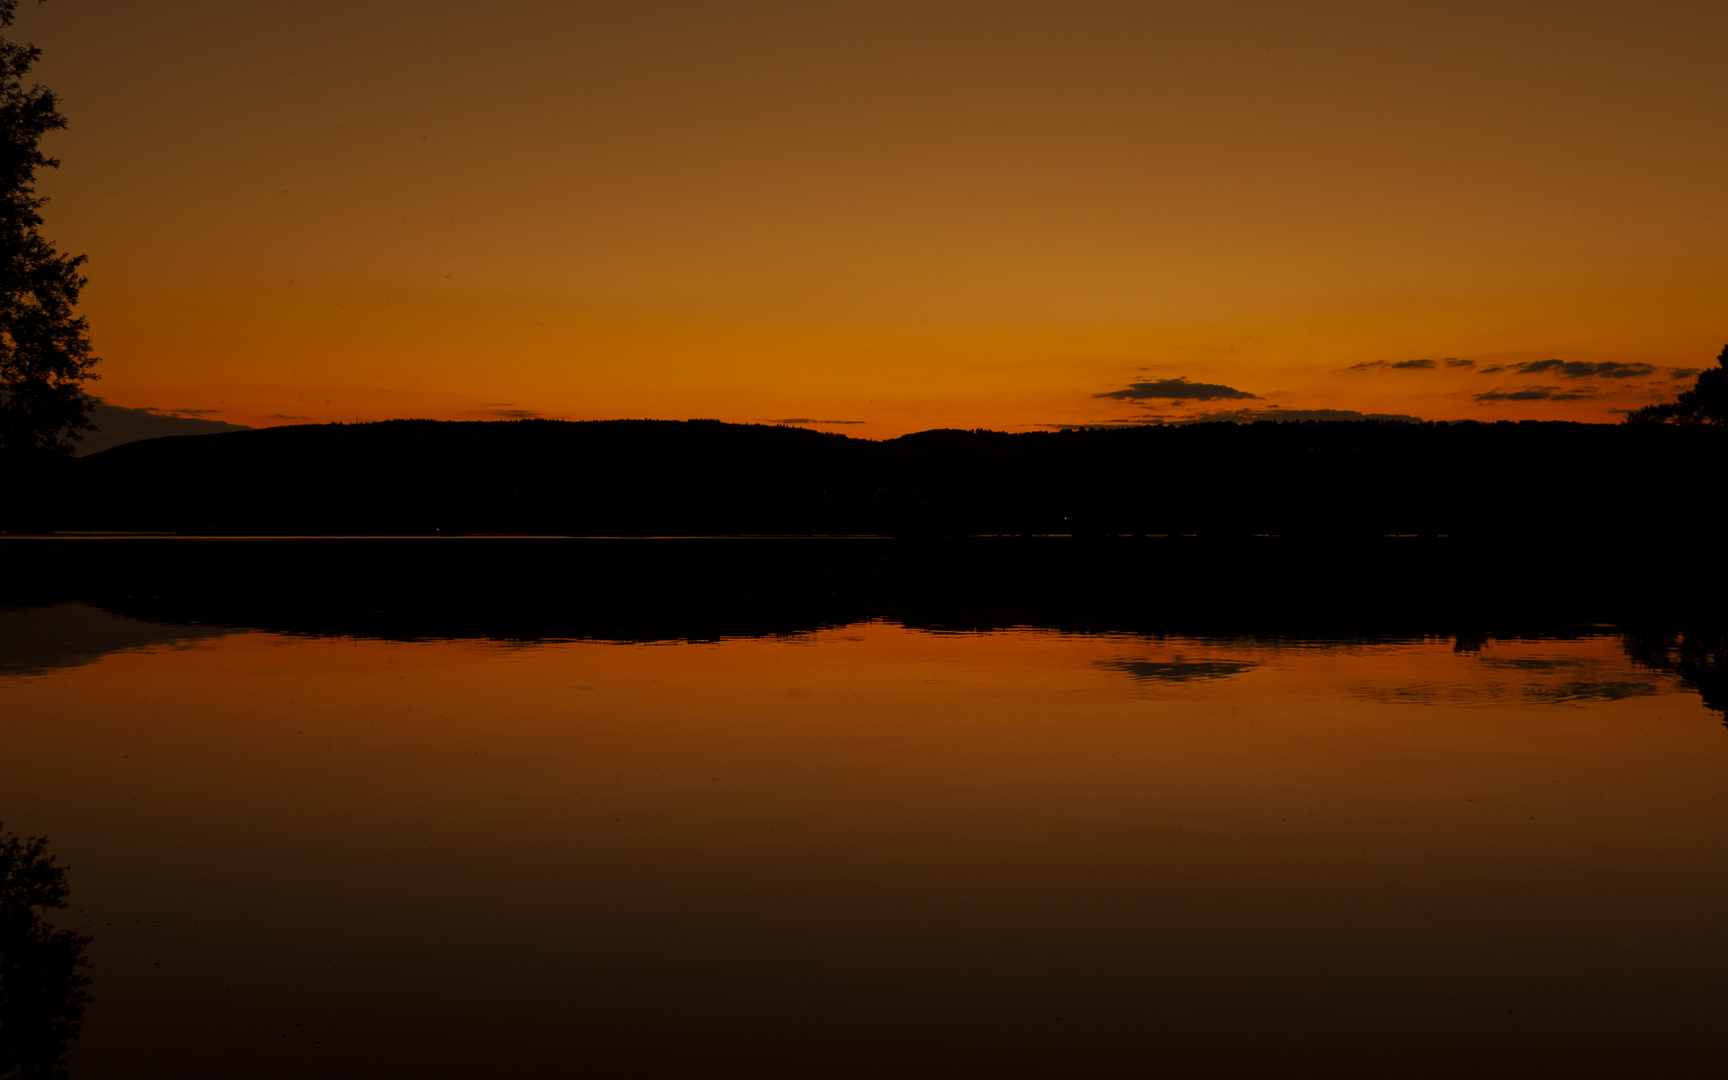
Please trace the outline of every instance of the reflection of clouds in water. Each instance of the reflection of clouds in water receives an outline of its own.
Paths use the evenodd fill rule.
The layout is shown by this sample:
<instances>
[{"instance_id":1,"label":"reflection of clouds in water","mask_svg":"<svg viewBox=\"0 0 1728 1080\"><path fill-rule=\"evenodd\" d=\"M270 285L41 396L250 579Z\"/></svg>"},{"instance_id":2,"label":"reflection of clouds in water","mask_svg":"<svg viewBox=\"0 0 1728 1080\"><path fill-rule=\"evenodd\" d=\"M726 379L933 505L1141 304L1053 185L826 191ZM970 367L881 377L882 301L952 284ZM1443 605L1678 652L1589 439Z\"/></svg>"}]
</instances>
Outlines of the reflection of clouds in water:
<instances>
[{"instance_id":1,"label":"reflection of clouds in water","mask_svg":"<svg viewBox=\"0 0 1728 1080\"><path fill-rule=\"evenodd\" d=\"M1616 701L1659 694L1669 688L1619 659L1599 656L1513 656L1449 651L1443 656L1430 653L1431 642L1407 639L1344 639L1307 641L1238 639L1190 640L1185 644L1237 649L1249 644L1263 651L1284 652L1296 649L1366 657L1421 659L1427 677L1414 681L1389 681L1383 684L1359 683L1350 690L1353 697L1385 703L1458 707L1496 703L1553 704ZM1120 673L1140 683L1185 683L1225 679L1262 666L1266 659L1191 658L1177 652L1167 659L1125 657L1094 662L1098 667ZM1413 673L1405 666L1404 678Z\"/></svg>"},{"instance_id":2,"label":"reflection of clouds in water","mask_svg":"<svg viewBox=\"0 0 1728 1080\"><path fill-rule=\"evenodd\" d=\"M1373 687L1358 686L1351 691L1355 697L1390 704L1409 704L1443 706L1464 706L1497 703L1566 704L1599 701L1618 701L1630 698L1652 696L1665 692L1665 688L1655 683L1639 681L1573 681L1552 685L1533 683L1436 684L1432 683Z\"/></svg>"},{"instance_id":3,"label":"reflection of clouds in water","mask_svg":"<svg viewBox=\"0 0 1728 1080\"><path fill-rule=\"evenodd\" d=\"M1390 704L1453 705L1466 705L1477 704L1485 700L1484 688L1458 685L1408 684L1383 687L1356 686L1351 691L1353 697Z\"/></svg>"},{"instance_id":4,"label":"reflection of clouds in water","mask_svg":"<svg viewBox=\"0 0 1728 1080\"><path fill-rule=\"evenodd\" d=\"M1576 657L1482 657L1476 662L1484 667L1496 667L1503 670L1561 670L1570 667L1597 667L1603 662Z\"/></svg>"},{"instance_id":5,"label":"reflection of clouds in water","mask_svg":"<svg viewBox=\"0 0 1728 1080\"><path fill-rule=\"evenodd\" d=\"M1661 692L1661 688L1651 682L1617 681L1603 682L1573 682L1554 687L1527 687L1527 697L1556 703L1590 701L1615 701L1633 697L1650 696Z\"/></svg>"},{"instance_id":6,"label":"reflection of clouds in water","mask_svg":"<svg viewBox=\"0 0 1728 1080\"><path fill-rule=\"evenodd\" d=\"M1099 667L1122 672L1137 681L1160 682L1180 682L1225 678L1242 673L1258 666L1258 662L1248 661L1200 659L1188 661L1179 655L1169 661L1157 661L1142 659L1121 659L1097 662Z\"/></svg>"},{"instance_id":7,"label":"reflection of clouds in water","mask_svg":"<svg viewBox=\"0 0 1728 1080\"><path fill-rule=\"evenodd\" d=\"M1630 675L1644 676L1648 673L1595 657L1524 657L1487 655L1473 658L1468 667L1459 670L1457 681L1411 683L1387 686L1359 686L1353 689L1354 696L1384 703L1459 706L1499 703L1560 704L1613 701L1657 695L1670 688L1644 678L1626 678ZM1484 669L1493 673L1484 679Z\"/></svg>"},{"instance_id":8,"label":"reflection of clouds in water","mask_svg":"<svg viewBox=\"0 0 1728 1080\"><path fill-rule=\"evenodd\" d=\"M1528 671L1547 671L1588 666L1591 662L1576 658L1520 658L1482 657L1479 662L1485 666L1493 668Z\"/></svg>"}]
</instances>

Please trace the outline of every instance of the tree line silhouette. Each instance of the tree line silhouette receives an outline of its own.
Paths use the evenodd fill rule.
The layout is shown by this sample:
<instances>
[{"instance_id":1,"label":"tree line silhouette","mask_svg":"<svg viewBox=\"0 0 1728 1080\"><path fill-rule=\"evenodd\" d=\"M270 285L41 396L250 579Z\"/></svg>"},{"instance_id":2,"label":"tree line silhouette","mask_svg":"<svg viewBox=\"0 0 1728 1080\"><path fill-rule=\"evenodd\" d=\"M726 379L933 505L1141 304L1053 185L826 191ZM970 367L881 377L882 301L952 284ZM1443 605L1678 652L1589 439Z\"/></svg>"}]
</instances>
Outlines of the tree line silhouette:
<instances>
[{"instance_id":1,"label":"tree line silhouette","mask_svg":"<svg viewBox=\"0 0 1728 1080\"><path fill-rule=\"evenodd\" d=\"M1581 542L1604 538L1680 543L1719 535L1713 491L1728 453L1728 432L1722 426L1661 424L1327 422L1228 424L1014 433L938 429L879 442L790 427L697 421L562 421L444 422L412 421L298 426L142 441L62 464L28 509L19 504L3 528L224 533L508 533L594 535L882 534L903 536L1005 534L1367 537L1394 533Z\"/></svg>"}]
</instances>

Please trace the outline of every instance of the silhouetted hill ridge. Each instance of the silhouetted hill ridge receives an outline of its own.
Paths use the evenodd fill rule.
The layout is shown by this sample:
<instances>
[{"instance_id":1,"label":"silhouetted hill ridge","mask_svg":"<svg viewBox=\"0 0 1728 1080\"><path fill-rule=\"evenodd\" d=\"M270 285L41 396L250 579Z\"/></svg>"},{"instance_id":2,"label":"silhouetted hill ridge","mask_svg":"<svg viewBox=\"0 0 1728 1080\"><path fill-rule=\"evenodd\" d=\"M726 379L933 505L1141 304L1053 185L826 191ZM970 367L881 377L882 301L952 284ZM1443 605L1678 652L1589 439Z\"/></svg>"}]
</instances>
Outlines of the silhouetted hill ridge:
<instances>
[{"instance_id":1,"label":"silhouetted hill ridge","mask_svg":"<svg viewBox=\"0 0 1728 1080\"><path fill-rule=\"evenodd\" d=\"M1009 433L940 429L879 441L786 426L705 421L404 421L309 425L149 440L120 446L73 463L52 520L56 528L274 532L523 532L589 535L808 533L1155 533L1344 535L1388 533L1555 536L1577 531L1715 535L1715 491L1728 451L1723 432L1702 428L1552 422L1421 424L1323 421Z\"/></svg>"}]
</instances>

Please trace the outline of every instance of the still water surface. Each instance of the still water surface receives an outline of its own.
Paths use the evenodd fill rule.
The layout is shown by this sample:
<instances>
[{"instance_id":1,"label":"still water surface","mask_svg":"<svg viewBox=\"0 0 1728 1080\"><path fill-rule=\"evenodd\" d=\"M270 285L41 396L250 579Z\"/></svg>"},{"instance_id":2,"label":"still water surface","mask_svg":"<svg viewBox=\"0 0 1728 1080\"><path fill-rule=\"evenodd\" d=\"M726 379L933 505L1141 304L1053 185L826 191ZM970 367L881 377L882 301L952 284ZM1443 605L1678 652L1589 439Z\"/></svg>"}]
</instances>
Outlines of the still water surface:
<instances>
[{"instance_id":1,"label":"still water surface","mask_svg":"<svg viewBox=\"0 0 1728 1080\"><path fill-rule=\"evenodd\" d=\"M877 621L794 636L660 644L356 640L151 624L68 604L0 614L11 653L0 658L0 818L16 834L44 835L70 872L71 908L58 921L91 934L92 1003L69 1059L73 1077L1244 1076L1714 1076L1728 1023L1728 731L1690 688L1632 661L1615 633L1485 642L1203 639L1022 630L940 634Z\"/></svg>"}]
</instances>

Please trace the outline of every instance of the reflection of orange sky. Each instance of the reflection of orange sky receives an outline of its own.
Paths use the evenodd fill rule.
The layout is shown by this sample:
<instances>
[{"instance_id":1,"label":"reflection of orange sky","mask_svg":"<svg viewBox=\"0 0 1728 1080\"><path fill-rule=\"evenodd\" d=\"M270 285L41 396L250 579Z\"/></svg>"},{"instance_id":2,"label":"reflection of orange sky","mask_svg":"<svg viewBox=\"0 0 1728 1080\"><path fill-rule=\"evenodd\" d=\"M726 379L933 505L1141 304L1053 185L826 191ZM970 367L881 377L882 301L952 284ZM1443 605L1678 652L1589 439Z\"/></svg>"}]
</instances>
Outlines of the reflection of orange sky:
<instances>
[{"instance_id":1,"label":"reflection of orange sky","mask_svg":"<svg viewBox=\"0 0 1728 1080\"><path fill-rule=\"evenodd\" d=\"M1534 806L1552 815L1549 840L1586 843L1629 808L1581 798L1578 790L1615 791L1653 815L1714 800L1723 733L1695 694L1628 661L1615 635L1568 641L1499 641L1463 654L1446 639L1389 643L1281 643L1044 632L930 633L881 622L788 637L673 644L390 642L245 633L127 652L49 674L3 679L13 787L76 834L128 829L105 803L139 784L155 793L141 812L202 814L216 834L239 825L221 818L217 803L263 801L293 827L387 807L395 842L413 842L421 811L481 834L511 835L514 814L548 812L585 831L619 807L650 822L749 832L758 818L791 830L842 828L854 842L900 853L944 846L914 822L999 819L1002 838L1132 825L1202 833L1161 842L1183 845L1242 835L1246 820L1280 833L1291 807L1322 802L1333 816L1291 827L1310 845L1369 844L1387 859L1418 835L1449 844L1461 814L1485 814L1512 831ZM1495 798L1484 810L1463 811L1451 796L1464 790ZM1530 841L1487 830L1475 838L1489 848ZM1714 809L1691 828L1716 828Z\"/></svg>"},{"instance_id":2,"label":"reflection of orange sky","mask_svg":"<svg viewBox=\"0 0 1728 1080\"><path fill-rule=\"evenodd\" d=\"M1044 3L872 5L660 4L506 5L480 28L453 5L399 0L315 12L192 0L168 14L113 0L23 10L21 30L48 50L42 77L64 93L73 129L55 137L50 233L92 259L86 300L110 401L255 424L412 415L471 419L522 410L550 416L864 420L844 432L881 437L933 426L1015 426L1123 419L1135 410L1091 396L1148 376L1226 383L1287 409L1340 408L1431 417L1604 419L1675 389L1671 379L1573 381L1449 372L1350 374L1363 361L1455 357L1491 364L1556 358L1701 367L1717 354L1728 266L1719 188L1727 107L1712 81L1728 14L1717 6L1538 2L1471 13L1438 1L1395 5ZM1588 392L1580 400L1477 403L1479 392Z\"/></svg>"},{"instance_id":3,"label":"reflection of orange sky","mask_svg":"<svg viewBox=\"0 0 1728 1080\"><path fill-rule=\"evenodd\" d=\"M1518 1042L1580 1056L1579 1024L1601 1024L1618 1053L1694 1047L1717 1030L1721 904L1728 882L1721 864L1723 732L1695 695L1629 664L1615 639L1492 643L1482 657L1453 653L1450 642L1325 648L1052 633L926 634L877 623L786 639L667 645L397 643L242 634L0 682L9 827L47 834L75 872L74 902L95 926L104 1018L80 1047L91 1063L208 1044L210 1030L247 1032L240 1049L363 1031L430 1048L473 1037L515 1052L601 1052L633 1024L678 1031L696 1045L731 1025L756 1040L883 1049L931 1015L976 1053L1000 1053L1002 1030L1078 1016L1104 1047L1156 1019L1164 1053L1229 1050L1221 1034L1252 1015L1257 1051L1274 1057L1309 1040L1343 1049L1391 1029L1396 1050L1502 1037L1499 1018L1516 1009ZM1128 666L1187 660L1241 667L1227 677L1136 681ZM1611 687L1582 706L1531 688ZM1077 1047L1037 1028L1030 1049L1072 1055ZM413 1075L560 1075L495 1069Z\"/></svg>"}]
</instances>

